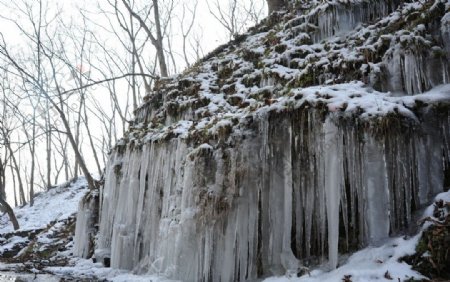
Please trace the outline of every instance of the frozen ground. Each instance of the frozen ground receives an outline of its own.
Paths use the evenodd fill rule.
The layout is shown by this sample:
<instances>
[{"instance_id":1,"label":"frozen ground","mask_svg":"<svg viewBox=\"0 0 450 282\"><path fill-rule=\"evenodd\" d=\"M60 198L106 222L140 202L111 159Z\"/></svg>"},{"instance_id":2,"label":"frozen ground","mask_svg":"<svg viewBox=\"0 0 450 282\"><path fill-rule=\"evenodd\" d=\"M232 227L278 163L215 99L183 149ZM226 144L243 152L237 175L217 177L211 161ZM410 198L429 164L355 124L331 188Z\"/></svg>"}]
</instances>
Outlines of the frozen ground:
<instances>
[{"instance_id":1,"label":"frozen ground","mask_svg":"<svg viewBox=\"0 0 450 282\"><path fill-rule=\"evenodd\" d=\"M14 208L14 211L20 226L19 231L25 231L43 228L52 221L66 219L77 211L79 201L85 194L88 190L86 181L83 177L76 180L76 181L65 183L50 189L49 191L40 193L36 195L34 204L31 208L28 204L23 207L18 207ZM0 216L0 234L9 233L13 231L13 227L6 213Z\"/></svg>"}]
</instances>

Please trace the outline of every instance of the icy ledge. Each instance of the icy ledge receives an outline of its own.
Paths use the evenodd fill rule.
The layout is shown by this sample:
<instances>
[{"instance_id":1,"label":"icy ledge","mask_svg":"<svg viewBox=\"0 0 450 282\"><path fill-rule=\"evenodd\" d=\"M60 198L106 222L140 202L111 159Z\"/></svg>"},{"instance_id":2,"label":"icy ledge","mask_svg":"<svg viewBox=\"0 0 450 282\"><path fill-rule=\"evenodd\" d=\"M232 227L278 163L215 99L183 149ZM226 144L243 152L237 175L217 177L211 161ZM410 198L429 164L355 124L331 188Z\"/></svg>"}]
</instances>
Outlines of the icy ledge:
<instances>
[{"instance_id":1,"label":"icy ledge","mask_svg":"<svg viewBox=\"0 0 450 282\"><path fill-rule=\"evenodd\" d=\"M110 258L112 268L132 269L137 273L162 273L172 278L188 281L230 281L254 279L266 274L283 274L287 271L295 271L303 265L313 265L327 260L331 269L338 265L338 255L370 244L376 245L410 226L413 211L421 208L443 190L444 174L448 173L450 138L447 85L425 94L412 97L390 97L355 84L306 88L289 98L284 98L252 115L243 115L233 128L217 126L216 135L204 130L202 135L191 123L184 135L161 139L159 133L149 132L143 139L123 144L114 151L106 169L105 184L100 193L100 219L96 255L97 259ZM345 101L345 109L340 106Z\"/></svg>"}]
</instances>

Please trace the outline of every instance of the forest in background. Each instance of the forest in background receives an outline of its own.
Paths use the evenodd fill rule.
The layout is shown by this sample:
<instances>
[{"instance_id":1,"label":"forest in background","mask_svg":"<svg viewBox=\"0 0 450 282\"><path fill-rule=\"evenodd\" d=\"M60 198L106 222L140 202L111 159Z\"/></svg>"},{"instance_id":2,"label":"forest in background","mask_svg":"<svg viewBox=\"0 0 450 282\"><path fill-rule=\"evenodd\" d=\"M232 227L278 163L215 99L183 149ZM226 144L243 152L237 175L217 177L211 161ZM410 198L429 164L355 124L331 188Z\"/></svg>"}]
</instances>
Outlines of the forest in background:
<instances>
[{"instance_id":1,"label":"forest in background","mask_svg":"<svg viewBox=\"0 0 450 282\"><path fill-rule=\"evenodd\" d=\"M190 67L216 45L234 38L267 15L267 3L261 0L236 1L202 0L139 1L127 0L86 1L82 2L41 0L37 1L22 0L13 2L0 0L0 19L3 24L0 34L0 151L1 198L4 205L8 201L12 206L32 205L35 193L46 190L58 183L84 174L91 188L95 181L91 174L100 175L107 160L107 154L127 128L143 96L148 93L157 79L176 74ZM269 1L269 9L275 9L282 1Z\"/></svg>"}]
</instances>

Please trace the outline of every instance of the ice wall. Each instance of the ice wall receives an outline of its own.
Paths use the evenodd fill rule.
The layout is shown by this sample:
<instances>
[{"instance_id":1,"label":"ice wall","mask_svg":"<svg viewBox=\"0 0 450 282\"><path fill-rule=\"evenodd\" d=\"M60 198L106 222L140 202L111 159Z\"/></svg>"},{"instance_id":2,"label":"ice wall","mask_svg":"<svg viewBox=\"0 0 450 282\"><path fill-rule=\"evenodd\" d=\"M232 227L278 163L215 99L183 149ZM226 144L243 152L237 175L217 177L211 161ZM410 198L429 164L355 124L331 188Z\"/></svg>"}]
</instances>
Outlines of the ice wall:
<instances>
[{"instance_id":1,"label":"ice wall","mask_svg":"<svg viewBox=\"0 0 450 282\"><path fill-rule=\"evenodd\" d=\"M162 142L150 142L140 146L129 145L114 152L106 171L106 181L101 194L100 226L96 251L97 257L110 256L112 267L163 274L186 281L242 281L252 279L264 274L283 274L287 271L297 271L300 265L316 263L329 258L331 269L338 264L338 252L345 252L369 244L375 244L407 227L411 222L411 213L432 199L433 195L443 189L443 175L448 163L449 119L440 117L413 126L410 121L386 117L383 124L365 123L356 119L342 119L332 113L326 116L318 109L300 109L288 114L269 113L250 118L242 125L243 133L233 136L226 144L218 140L209 140L209 144L198 144L177 138Z\"/></svg>"},{"instance_id":2,"label":"ice wall","mask_svg":"<svg viewBox=\"0 0 450 282\"><path fill-rule=\"evenodd\" d=\"M355 1L348 5L341 1L327 1L296 16L276 32L248 38L246 49L259 49L249 43L261 40L261 45L277 41L278 53L268 47L249 64L240 60L238 51L216 55L185 76L159 80L152 94L136 112L136 119L124 141L113 151L106 170L105 183L100 192L100 215L95 254L100 261L111 258L111 267L162 274L185 281L244 281L270 274L296 273L302 266L328 261L330 268L338 266L339 253L352 251L369 244L377 245L391 235L399 234L411 225L412 213L431 201L435 194L443 190L444 179L449 180L450 133L448 105L424 96L400 100L380 94L379 115L364 114L366 104L347 111L348 103L327 104L336 97L317 94L310 100L298 94L299 100L306 99L302 107L287 88L298 89L317 84L316 74L332 84L358 79L377 89L399 95L415 95L449 81L449 28L448 3L437 1L409 2L397 10L401 1ZM262 69L279 68L277 55L286 57L286 68L300 68L291 76L262 77L246 85L242 73L260 75ZM77 252L83 256L87 241L77 226ZM230 124L229 133L211 133L219 122ZM80 213L81 230L89 225L86 214ZM232 103L230 97L240 91L239 101ZM224 90L226 85L236 87L229 93ZM397 103L397 107L383 103L389 100ZM264 89L269 95L253 95ZM370 96L373 91L369 88L362 94ZM413 25L406 18L420 20ZM224 72L221 63L231 67ZM296 41L302 36L312 39ZM270 60L260 59L266 53ZM313 70L309 77L305 70ZM197 129L203 123L203 131ZM340 91L354 91L349 88Z\"/></svg>"},{"instance_id":3,"label":"ice wall","mask_svg":"<svg viewBox=\"0 0 450 282\"><path fill-rule=\"evenodd\" d=\"M75 235L74 238L74 242L73 255L84 258L89 258L92 256L94 247L94 238L97 232L96 224L98 220L98 207L99 209L98 201L99 193L95 191L91 191L80 201L77 215Z\"/></svg>"},{"instance_id":4,"label":"ice wall","mask_svg":"<svg viewBox=\"0 0 450 282\"><path fill-rule=\"evenodd\" d=\"M387 15L395 10L402 1L398 0L390 1L377 1L356 1L349 5L343 1L328 1L328 5L323 8L318 12L309 17L304 17L308 22L317 26L317 30L312 34L312 38L315 43L331 37L340 37L344 38L351 30L355 29L358 25L375 21Z\"/></svg>"}]
</instances>

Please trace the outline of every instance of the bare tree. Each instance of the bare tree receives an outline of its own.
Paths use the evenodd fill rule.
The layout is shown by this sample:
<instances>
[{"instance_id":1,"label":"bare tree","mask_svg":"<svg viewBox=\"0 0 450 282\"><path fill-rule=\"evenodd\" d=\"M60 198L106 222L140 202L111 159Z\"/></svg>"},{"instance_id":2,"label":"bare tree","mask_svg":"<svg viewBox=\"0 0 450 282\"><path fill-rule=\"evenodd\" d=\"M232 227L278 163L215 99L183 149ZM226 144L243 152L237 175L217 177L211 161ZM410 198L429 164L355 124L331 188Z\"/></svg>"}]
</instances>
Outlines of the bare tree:
<instances>
[{"instance_id":1,"label":"bare tree","mask_svg":"<svg viewBox=\"0 0 450 282\"><path fill-rule=\"evenodd\" d=\"M252 25L256 24L261 19L263 12L262 1L258 7L254 0L246 1L230 0L226 1L212 0L207 0L206 2L210 13L222 26L227 32L230 40L243 32Z\"/></svg>"},{"instance_id":2,"label":"bare tree","mask_svg":"<svg viewBox=\"0 0 450 282\"><path fill-rule=\"evenodd\" d=\"M191 66L190 65L189 56L187 55L187 51L188 37L192 30L195 22L197 10L198 2L198 0L195 0L192 5L188 5L185 3L182 4L182 12L181 16L179 20L180 27L182 39L182 47L183 57L187 67ZM185 21L190 20L187 22Z\"/></svg>"},{"instance_id":3,"label":"bare tree","mask_svg":"<svg viewBox=\"0 0 450 282\"><path fill-rule=\"evenodd\" d=\"M158 59L160 73L162 77L168 77L168 71L165 57L163 39L163 34L161 26L161 21L158 0L152 0L152 5L150 5L144 15L144 16L139 15L136 11L134 11L129 1L127 0L121 0L127 10L139 23L148 36L151 42L155 48ZM153 11L153 15L154 27L155 31L152 31L152 27L145 21L150 15L151 11Z\"/></svg>"},{"instance_id":4,"label":"bare tree","mask_svg":"<svg viewBox=\"0 0 450 282\"><path fill-rule=\"evenodd\" d=\"M5 179L6 170L2 159L0 155L0 210L7 213L13 225L15 231L19 229L19 224L16 218L13 210L10 205L6 202L5 183L6 177ZM0 126L2 126L1 123Z\"/></svg>"}]
</instances>

